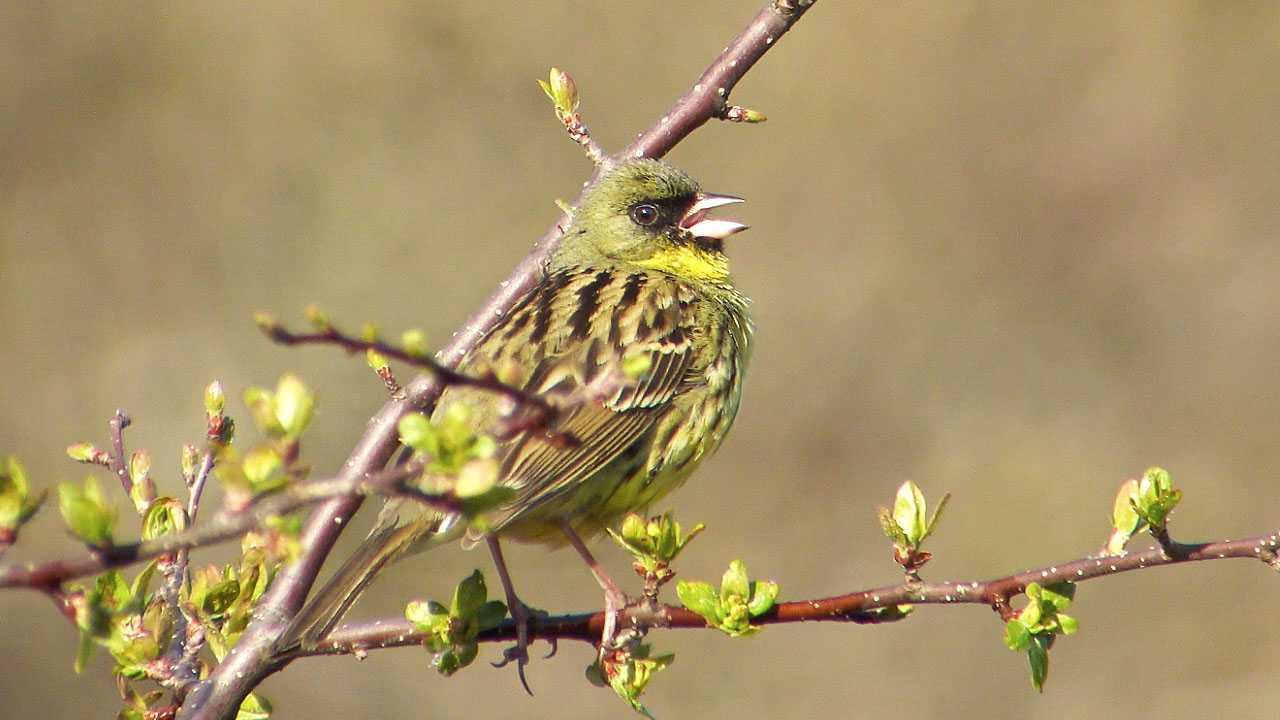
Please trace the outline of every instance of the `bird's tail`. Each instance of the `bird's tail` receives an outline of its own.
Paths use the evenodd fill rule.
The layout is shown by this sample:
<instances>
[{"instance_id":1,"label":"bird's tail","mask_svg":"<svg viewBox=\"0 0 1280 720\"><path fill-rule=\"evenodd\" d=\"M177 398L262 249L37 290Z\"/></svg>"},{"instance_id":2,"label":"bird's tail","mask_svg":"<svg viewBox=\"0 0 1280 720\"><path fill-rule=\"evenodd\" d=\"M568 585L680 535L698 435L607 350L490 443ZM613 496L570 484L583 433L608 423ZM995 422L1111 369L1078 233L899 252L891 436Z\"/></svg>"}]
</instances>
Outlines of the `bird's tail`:
<instances>
[{"instance_id":1,"label":"bird's tail","mask_svg":"<svg viewBox=\"0 0 1280 720\"><path fill-rule=\"evenodd\" d=\"M283 652L297 648L314 649L342 619L378 573L390 562L409 553L437 545L451 537L452 533L440 533L428 538L439 529L439 520L433 523L412 522L402 525L393 524L375 529L329 581L307 603L290 624L277 643L277 652Z\"/></svg>"}]
</instances>

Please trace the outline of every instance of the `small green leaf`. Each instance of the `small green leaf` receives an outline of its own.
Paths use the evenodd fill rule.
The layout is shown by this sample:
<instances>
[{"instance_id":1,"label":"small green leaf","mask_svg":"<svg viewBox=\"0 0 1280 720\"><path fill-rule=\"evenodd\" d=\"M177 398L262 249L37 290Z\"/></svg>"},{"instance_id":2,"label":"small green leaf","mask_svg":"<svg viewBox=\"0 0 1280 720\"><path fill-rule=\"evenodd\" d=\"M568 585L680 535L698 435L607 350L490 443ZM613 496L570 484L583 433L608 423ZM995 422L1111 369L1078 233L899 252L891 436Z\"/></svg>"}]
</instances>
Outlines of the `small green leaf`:
<instances>
[{"instance_id":1,"label":"small green leaf","mask_svg":"<svg viewBox=\"0 0 1280 720\"><path fill-rule=\"evenodd\" d=\"M204 599L203 608L206 613L213 615L221 614L236 600L240 593L240 585L237 579L229 578L211 587Z\"/></svg>"},{"instance_id":2,"label":"small green leaf","mask_svg":"<svg viewBox=\"0 0 1280 720\"><path fill-rule=\"evenodd\" d=\"M677 595L684 607L706 619L709 624L714 625L718 622L719 595L714 587L707 582L687 581L682 580L677 582Z\"/></svg>"},{"instance_id":3,"label":"small green leaf","mask_svg":"<svg viewBox=\"0 0 1280 720\"><path fill-rule=\"evenodd\" d=\"M203 397L203 402L207 415L212 416L219 416L223 414L225 410L226 400L225 394L221 381L215 380L206 387Z\"/></svg>"},{"instance_id":4,"label":"small green leaf","mask_svg":"<svg viewBox=\"0 0 1280 720\"><path fill-rule=\"evenodd\" d=\"M1134 534L1141 529L1143 522L1141 515L1137 512L1136 505L1139 484L1136 479L1130 479L1120 486L1113 503L1112 522L1112 532L1104 549L1105 554L1114 556L1123 554L1128 543Z\"/></svg>"},{"instance_id":5,"label":"small green leaf","mask_svg":"<svg viewBox=\"0 0 1280 720\"><path fill-rule=\"evenodd\" d=\"M928 525L926 519L926 503L922 491L912 481L906 481L901 485L896 493L892 516L895 523L903 532L910 546L914 548L924 538Z\"/></svg>"},{"instance_id":6,"label":"small green leaf","mask_svg":"<svg viewBox=\"0 0 1280 720\"><path fill-rule=\"evenodd\" d=\"M169 497L160 497L151 502L144 513L142 527L142 539L150 540L186 529L187 521L186 510L180 501Z\"/></svg>"},{"instance_id":7,"label":"small green leaf","mask_svg":"<svg viewBox=\"0 0 1280 720\"><path fill-rule=\"evenodd\" d=\"M66 449L67 455L73 460L84 463L106 464L107 460L107 454L92 444L87 442L70 444Z\"/></svg>"},{"instance_id":8,"label":"small green leaf","mask_svg":"<svg viewBox=\"0 0 1280 720\"><path fill-rule=\"evenodd\" d=\"M59 487L59 507L65 521L72 533L88 545L99 548L111 546L114 525L116 517L114 509L107 505L96 479L91 476L86 478L83 488L70 483L62 483Z\"/></svg>"},{"instance_id":9,"label":"small green leaf","mask_svg":"<svg viewBox=\"0 0 1280 720\"><path fill-rule=\"evenodd\" d=\"M1049 668L1049 659L1048 648L1051 637L1035 636L1027 646L1027 650L1031 673L1032 686L1038 691L1042 692Z\"/></svg>"},{"instance_id":10,"label":"small green leaf","mask_svg":"<svg viewBox=\"0 0 1280 720\"><path fill-rule=\"evenodd\" d=\"M269 701L264 697L255 693L250 693L242 703L236 715L236 720L267 720L270 716L273 710Z\"/></svg>"},{"instance_id":11,"label":"small green leaf","mask_svg":"<svg viewBox=\"0 0 1280 720\"><path fill-rule=\"evenodd\" d=\"M181 451L180 465L182 474L186 478L188 483L194 482L201 463L201 455L199 450L195 445L189 444L185 444Z\"/></svg>"},{"instance_id":12,"label":"small green leaf","mask_svg":"<svg viewBox=\"0 0 1280 720\"><path fill-rule=\"evenodd\" d=\"M455 483L454 492L457 497L465 499L480 496L494 488L498 478L499 468L498 462L492 458L487 458L470 461L464 465L459 473Z\"/></svg>"},{"instance_id":13,"label":"small green leaf","mask_svg":"<svg viewBox=\"0 0 1280 720\"><path fill-rule=\"evenodd\" d=\"M945 493L940 500L936 508L927 523L924 534L921 538L922 541L934 533L937 527L943 513L951 497L950 493Z\"/></svg>"},{"instance_id":14,"label":"small green leaf","mask_svg":"<svg viewBox=\"0 0 1280 720\"><path fill-rule=\"evenodd\" d=\"M1045 586L1041 588L1041 598L1045 601L1051 603L1056 610L1064 610L1071 604L1076 592L1077 587L1074 583L1061 582Z\"/></svg>"},{"instance_id":15,"label":"small green leaf","mask_svg":"<svg viewBox=\"0 0 1280 720\"><path fill-rule=\"evenodd\" d=\"M401 443L422 452L429 453L434 445L434 433L429 420L422 413L408 413L401 418L398 424L398 429Z\"/></svg>"},{"instance_id":16,"label":"small green leaf","mask_svg":"<svg viewBox=\"0 0 1280 720\"><path fill-rule=\"evenodd\" d=\"M275 395L275 412L279 425L284 431L287 438L295 440L301 436L310 424L315 408L315 396L305 384L294 374L285 374L280 378Z\"/></svg>"},{"instance_id":17,"label":"small green leaf","mask_svg":"<svg viewBox=\"0 0 1280 720\"><path fill-rule=\"evenodd\" d=\"M277 416L275 406L275 395L270 391L257 387L249 387L244 394L244 401L255 424L261 432L271 437L279 437L284 435L285 431Z\"/></svg>"},{"instance_id":18,"label":"small green leaf","mask_svg":"<svg viewBox=\"0 0 1280 720\"><path fill-rule=\"evenodd\" d=\"M507 616L508 610L506 606L503 602L494 600L487 602L481 606L476 615L476 626L479 631L485 631L499 626Z\"/></svg>"},{"instance_id":19,"label":"small green leaf","mask_svg":"<svg viewBox=\"0 0 1280 720\"><path fill-rule=\"evenodd\" d=\"M368 366L376 372L383 372L389 368L389 363L385 356L373 349L366 350L366 362Z\"/></svg>"},{"instance_id":20,"label":"small green leaf","mask_svg":"<svg viewBox=\"0 0 1280 720\"><path fill-rule=\"evenodd\" d=\"M34 496L30 494L29 482L25 468L15 456L9 456L0 468L0 529L12 534L36 512L47 496L47 491L42 491Z\"/></svg>"},{"instance_id":21,"label":"small green leaf","mask_svg":"<svg viewBox=\"0 0 1280 720\"><path fill-rule=\"evenodd\" d=\"M1020 652L1025 651L1029 644L1031 639L1031 634L1027 626L1017 619L1011 619L1006 623L1004 639L1006 645L1009 649Z\"/></svg>"},{"instance_id":22,"label":"small green leaf","mask_svg":"<svg viewBox=\"0 0 1280 720\"><path fill-rule=\"evenodd\" d=\"M405 617L416 629L422 632L433 632L443 623L447 623L449 617L448 610L435 601L413 601L406 606Z\"/></svg>"},{"instance_id":23,"label":"small green leaf","mask_svg":"<svg viewBox=\"0 0 1280 720\"><path fill-rule=\"evenodd\" d=\"M426 333L419 329L411 329L403 332L401 336L401 345L405 352L411 356L421 358L429 355Z\"/></svg>"},{"instance_id":24,"label":"small green leaf","mask_svg":"<svg viewBox=\"0 0 1280 720\"><path fill-rule=\"evenodd\" d=\"M92 634L82 629L79 633L77 650L73 664L73 669L76 674L82 674L87 665L92 658L96 646Z\"/></svg>"},{"instance_id":25,"label":"small green leaf","mask_svg":"<svg viewBox=\"0 0 1280 720\"><path fill-rule=\"evenodd\" d=\"M620 658L608 660L602 663L598 671L619 697L626 701L633 710L649 718L653 717L639 699L646 689L654 674L668 667L675 658L670 654L651 658L651 646L642 644Z\"/></svg>"},{"instance_id":26,"label":"small green leaf","mask_svg":"<svg viewBox=\"0 0 1280 720\"><path fill-rule=\"evenodd\" d=\"M450 608L450 615L456 618L469 620L474 618L487 599L487 590L483 576L479 570L475 570L472 574L459 583L455 590Z\"/></svg>"},{"instance_id":27,"label":"small green leaf","mask_svg":"<svg viewBox=\"0 0 1280 720\"><path fill-rule=\"evenodd\" d=\"M144 513L151 502L156 496L155 484L150 475L151 461L149 453L142 451L137 451L132 454L130 462L130 475L133 480L133 484L130 491L130 496L135 506L136 511L140 514Z\"/></svg>"},{"instance_id":28,"label":"small green leaf","mask_svg":"<svg viewBox=\"0 0 1280 720\"><path fill-rule=\"evenodd\" d=\"M1064 635L1071 635L1077 633L1080 625L1074 617L1063 614L1058 614L1057 617L1060 629Z\"/></svg>"},{"instance_id":29,"label":"small green leaf","mask_svg":"<svg viewBox=\"0 0 1280 720\"><path fill-rule=\"evenodd\" d=\"M279 489L287 484L288 477L285 471L284 459L276 449L270 446L262 445L251 449L245 456L242 463L242 470L245 477L248 481L254 495Z\"/></svg>"},{"instance_id":30,"label":"small green leaf","mask_svg":"<svg viewBox=\"0 0 1280 720\"><path fill-rule=\"evenodd\" d=\"M457 652L451 648L439 652L434 658L432 663L436 670L442 675L446 677L451 676L464 666L459 657Z\"/></svg>"},{"instance_id":31,"label":"small green leaf","mask_svg":"<svg viewBox=\"0 0 1280 720\"><path fill-rule=\"evenodd\" d=\"M579 104L579 98L576 84L569 74L557 68L552 67L550 71L548 81L538 80L540 86L548 97L553 103L558 117L563 117L576 111Z\"/></svg>"},{"instance_id":32,"label":"small green leaf","mask_svg":"<svg viewBox=\"0 0 1280 720\"><path fill-rule=\"evenodd\" d=\"M773 607L780 590L777 583L769 581L757 581L752 583L752 592L751 599L748 605L748 611L752 617L757 617L767 612Z\"/></svg>"},{"instance_id":33,"label":"small green leaf","mask_svg":"<svg viewBox=\"0 0 1280 720\"><path fill-rule=\"evenodd\" d=\"M740 560L733 560L723 575L720 590L720 597L721 601L734 597L739 598L745 601L749 596L750 588L749 580L745 566Z\"/></svg>"},{"instance_id":34,"label":"small green leaf","mask_svg":"<svg viewBox=\"0 0 1280 720\"><path fill-rule=\"evenodd\" d=\"M304 315L311 326L315 331L323 333L332 330L333 326L328 314L316 305L312 304L304 308Z\"/></svg>"}]
</instances>

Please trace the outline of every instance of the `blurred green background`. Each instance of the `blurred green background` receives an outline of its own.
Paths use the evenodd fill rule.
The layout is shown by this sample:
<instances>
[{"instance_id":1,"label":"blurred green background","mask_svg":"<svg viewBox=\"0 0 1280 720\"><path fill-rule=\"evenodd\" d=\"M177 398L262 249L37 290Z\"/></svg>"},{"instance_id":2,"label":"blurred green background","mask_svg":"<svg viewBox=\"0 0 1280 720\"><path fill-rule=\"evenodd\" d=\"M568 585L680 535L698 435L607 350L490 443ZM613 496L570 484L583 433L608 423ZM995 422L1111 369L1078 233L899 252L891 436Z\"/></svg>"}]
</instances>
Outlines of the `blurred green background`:
<instances>
[{"instance_id":1,"label":"blurred green background","mask_svg":"<svg viewBox=\"0 0 1280 720\"><path fill-rule=\"evenodd\" d=\"M740 86L733 99L769 115L765 126L708 125L670 156L713 189L750 198L739 214L754 226L730 246L740 287L754 298L759 340L740 421L721 453L667 505L711 528L678 565L683 578L717 577L733 556L798 599L889 583L899 578L873 515L905 478L954 497L925 577L980 578L1083 555L1102 545L1114 487L1151 464L1166 465L1187 494L1173 521L1176 538L1237 537L1274 528L1280 513L1280 242L1280 9L1273 3L842 3L826 0ZM557 217L553 199L573 197L589 165L559 129L534 79L556 64L577 76L589 127L611 149L654 120L759 6L755 0L729 2L527 3L4 3L0 23L0 451L19 453L40 485L84 476L61 451L72 440L104 440L108 415L119 406L136 418L129 442L154 452L163 488L177 493L177 447L201 435L200 389L215 376L236 392L294 369L320 391L322 406L306 450L321 477L339 465L383 393L361 361L326 349L284 349L265 342L250 323L254 309L292 318L314 301L351 326L373 319L389 330L421 325L440 344ZM660 718L852 715L922 718L1274 717L1280 640L1270 626L1280 585L1261 565L1222 562L1128 575L1085 585L1074 608L1083 632L1056 647L1046 693L1031 691L1024 659L1003 648L999 621L983 607L927 608L895 626L813 625L776 628L743 642L700 631L654 633L657 648L678 654L645 699ZM513 672L477 667L445 681L413 649L299 663L263 687L282 717L628 717L618 699L585 683L586 647L568 643L556 658L531 664L532 700L520 692ZM82 678L71 673L75 634L39 595L5 591L0 596L0 690L5 717L111 717L117 711L105 656ZM411 595L441 596L474 566L492 572L485 553L446 549L398 566L357 609L357 615L394 614ZM531 603L560 611L598 606L599 591L571 553L513 547L514 577ZM76 550L46 509L7 559L44 558ZM629 565L617 549L598 543L601 558L622 577ZM370 520L367 510L341 547L348 551Z\"/></svg>"}]
</instances>

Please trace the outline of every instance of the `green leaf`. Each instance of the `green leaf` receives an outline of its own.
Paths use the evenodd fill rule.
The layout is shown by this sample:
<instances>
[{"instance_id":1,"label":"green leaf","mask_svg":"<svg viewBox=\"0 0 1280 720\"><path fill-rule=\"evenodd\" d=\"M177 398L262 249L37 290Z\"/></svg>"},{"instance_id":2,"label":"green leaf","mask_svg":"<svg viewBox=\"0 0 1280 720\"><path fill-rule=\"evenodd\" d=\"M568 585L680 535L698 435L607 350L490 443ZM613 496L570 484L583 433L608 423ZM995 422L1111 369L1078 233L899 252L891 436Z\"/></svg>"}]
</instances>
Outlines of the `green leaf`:
<instances>
[{"instance_id":1,"label":"green leaf","mask_svg":"<svg viewBox=\"0 0 1280 720\"><path fill-rule=\"evenodd\" d=\"M472 460L463 466L455 482L454 493L457 497L464 499L478 497L493 489L497 481L499 472L499 464L495 459L491 458Z\"/></svg>"},{"instance_id":2,"label":"green leaf","mask_svg":"<svg viewBox=\"0 0 1280 720\"><path fill-rule=\"evenodd\" d=\"M416 357L425 357L429 355L426 335L421 329L410 329L403 332L401 338L401 345L405 352L411 356Z\"/></svg>"},{"instance_id":3,"label":"green leaf","mask_svg":"<svg viewBox=\"0 0 1280 720\"><path fill-rule=\"evenodd\" d=\"M447 677L451 676L464 666L459 658L457 652L451 648L442 651L435 655L432 663L436 670L442 675Z\"/></svg>"},{"instance_id":4,"label":"green leaf","mask_svg":"<svg viewBox=\"0 0 1280 720\"><path fill-rule=\"evenodd\" d=\"M909 546L914 547L924 538L928 526L926 518L926 503L922 491L912 481L906 481L899 488L896 494L892 516L895 523L903 532L908 542Z\"/></svg>"},{"instance_id":5,"label":"green leaf","mask_svg":"<svg viewBox=\"0 0 1280 720\"><path fill-rule=\"evenodd\" d=\"M257 387L249 387L244 394L244 401L255 424L261 432L271 437L280 437L286 432L278 420L275 408L275 398L273 392Z\"/></svg>"},{"instance_id":6,"label":"green leaf","mask_svg":"<svg viewBox=\"0 0 1280 720\"><path fill-rule=\"evenodd\" d=\"M750 589L749 579L744 564L739 560L733 560L723 575L720 590L720 597L722 601L734 597L745 600L749 597Z\"/></svg>"},{"instance_id":7,"label":"green leaf","mask_svg":"<svg viewBox=\"0 0 1280 720\"><path fill-rule=\"evenodd\" d=\"M646 689L654 674L664 669L672 663L675 656L670 654L656 657L650 657L651 647L643 644L638 646L621 660L603 663L599 671L619 697L625 701L637 712L649 718L653 717L639 699Z\"/></svg>"},{"instance_id":8,"label":"green leaf","mask_svg":"<svg viewBox=\"0 0 1280 720\"><path fill-rule=\"evenodd\" d=\"M15 456L9 456L0 471L0 530L14 531L34 514L47 497L47 491L42 491L33 497L30 493L29 482L25 468Z\"/></svg>"},{"instance_id":9,"label":"green leaf","mask_svg":"<svg viewBox=\"0 0 1280 720\"><path fill-rule=\"evenodd\" d=\"M1007 647L1012 650L1020 652L1026 650L1031 640L1031 634L1027 626L1017 619L1010 619L1006 624L1005 629L1004 640Z\"/></svg>"},{"instance_id":10,"label":"green leaf","mask_svg":"<svg viewBox=\"0 0 1280 720\"><path fill-rule=\"evenodd\" d=\"M73 664L73 669L76 674L82 674L92 657L96 647L92 634L86 630L80 629L79 634L77 650Z\"/></svg>"},{"instance_id":11,"label":"green leaf","mask_svg":"<svg viewBox=\"0 0 1280 720\"><path fill-rule=\"evenodd\" d=\"M910 549L910 541L906 534L898 525L894 518L892 511L887 508L882 507L878 509L877 516L881 526L882 531L894 544L896 548L899 548L905 552Z\"/></svg>"},{"instance_id":12,"label":"green leaf","mask_svg":"<svg viewBox=\"0 0 1280 720\"><path fill-rule=\"evenodd\" d=\"M70 444L66 449L67 455L73 460L84 463L106 463L107 454L92 444L87 442Z\"/></svg>"},{"instance_id":13,"label":"green leaf","mask_svg":"<svg viewBox=\"0 0 1280 720\"><path fill-rule=\"evenodd\" d=\"M315 396L305 384L294 374L284 374L279 381L275 395L275 412L278 423L284 431L287 438L296 440L304 433L312 419L315 407Z\"/></svg>"},{"instance_id":14,"label":"green leaf","mask_svg":"<svg viewBox=\"0 0 1280 720\"><path fill-rule=\"evenodd\" d=\"M473 619L487 600L487 590L483 576L479 570L475 570L472 574L459 583L455 589L449 614L454 617L467 620Z\"/></svg>"},{"instance_id":15,"label":"green leaf","mask_svg":"<svg viewBox=\"0 0 1280 720\"><path fill-rule=\"evenodd\" d=\"M494 600L487 602L481 606L476 615L476 626L479 631L485 631L499 626L507 616L508 610L506 606L503 602Z\"/></svg>"},{"instance_id":16,"label":"green leaf","mask_svg":"<svg viewBox=\"0 0 1280 720\"><path fill-rule=\"evenodd\" d=\"M185 529L187 524L186 511L181 502L172 497L160 497L151 502L144 513L142 527L142 539L150 540Z\"/></svg>"},{"instance_id":17,"label":"green leaf","mask_svg":"<svg viewBox=\"0 0 1280 720\"><path fill-rule=\"evenodd\" d=\"M1074 617L1063 614L1058 614L1057 617L1061 631L1065 635L1072 635L1079 631L1079 622Z\"/></svg>"},{"instance_id":18,"label":"green leaf","mask_svg":"<svg viewBox=\"0 0 1280 720\"><path fill-rule=\"evenodd\" d=\"M212 416L218 416L224 414L226 401L224 389L220 381L215 380L206 387L203 397L203 402L207 415Z\"/></svg>"},{"instance_id":19,"label":"green leaf","mask_svg":"<svg viewBox=\"0 0 1280 720\"><path fill-rule=\"evenodd\" d=\"M75 535L88 545L99 548L111 546L114 525L116 517L114 508L107 505L96 479L91 476L86 478L83 488L70 483L59 484L59 508L68 527Z\"/></svg>"},{"instance_id":20,"label":"green leaf","mask_svg":"<svg viewBox=\"0 0 1280 720\"><path fill-rule=\"evenodd\" d=\"M413 601L406 606L405 617L416 629L422 632L433 632L443 623L447 623L449 616L448 610L438 603L431 601Z\"/></svg>"},{"instance_id":21,"label":"green leaf","mask_svg":"<svg viewBox=\"0 0 1280 720\"><path fill-rule=\"evenodd\" d=\"M1049 668L1049 661L1048 648L1051 637L1035 636L1027 647L1028 658L1030 666L1032 684L1035 689L1042 692Z\"/></svg>"},{"instance_id":22,"label":"green leaf","mask_svg":"<svg viewBox=\"0 0 1280 720\"><path fill-rule=\"evenodd\" d=\"M407 414L401 418L398 424L398 429L401 443L421 452L430 453L435 445L434 438L434 432L429 421L423 414L415 412Z\"/></svg>"},{"instance_id":23,"label":"green leaf","mask_svg":"<svg viewBox=\"0 0 1280 720\"><path fill-rule=\"evenodd\" d=\"M280 453L272 447L267 445L262 445L253 448L245 455L242 464L242 471L255 495L279 489L285 486L288 481L284 460Z\"/></svg>"},{"instance_id":24,"label":"green leaf","mask_svg":"<svg viewBox=\"0 0 1280 720\"><path fill-rule=\"evenodd\" d=\"M752 591L751 599L748 605L748 612L753 617L759 616L769 611L774 605L780 589L777 583L769 581L759 581L751 583Z\"/></svg>"},{"instance_id":25,"label":"green leaf","mask_svg":"<svg viewBox=\"0 0 1280 720\"><path fill-rule=\"evenodd\" d=\"M272 712L272 707L269 701L264 697L255 693L250 693L242 703L236 715L236 720L267 720L270 716Z\"/></svg>"},{"instance_id":26,"label":"green leaf","mask_svg":"<svg viewBox=\"0 0 1280 720\"><path fill-rule=\"evenodd\" d=\"M709 624L715 625L718 621L719 596L716 590L711 584L704 582L682 580L677 582L677 595L684 607L704 618Z\"/></svg>"},{"instance_id":27,"label":"green leaf","mask_svg":"<svg viewBox=\"0 0 1280 720\"><path fill-rule=\"evenodd\" d=\"M240 593L240 585L237 579L229 578L211 587L204 599L203 608L207 614L215 615L223 613L236 600Z\"/></svg>"},{"instance_id":28,"label":"green leaf","mask_svg":"<svg viewBox=\"0 0 1280 720\"><path fill-rule=\"evenodd\" d=\"M1060 582L1042 587L1040 592L1042 600L1051 603L1056 610L1063 610L1069 607L1075 595L1077 587L1074 583Z\"/></svg>"},{"instance_id":29,"label":"green leaf","mask_svg":"<svg viewBox=\"0 0 1280 720\"><path fill-rule=\"evenodd\" d=\"M936 508L927 523L925 531L921 539L922 541L933 533L936 529L943 513L951 497L950 493L945 493L940 500Z\"/></svg>"}]
</instances>

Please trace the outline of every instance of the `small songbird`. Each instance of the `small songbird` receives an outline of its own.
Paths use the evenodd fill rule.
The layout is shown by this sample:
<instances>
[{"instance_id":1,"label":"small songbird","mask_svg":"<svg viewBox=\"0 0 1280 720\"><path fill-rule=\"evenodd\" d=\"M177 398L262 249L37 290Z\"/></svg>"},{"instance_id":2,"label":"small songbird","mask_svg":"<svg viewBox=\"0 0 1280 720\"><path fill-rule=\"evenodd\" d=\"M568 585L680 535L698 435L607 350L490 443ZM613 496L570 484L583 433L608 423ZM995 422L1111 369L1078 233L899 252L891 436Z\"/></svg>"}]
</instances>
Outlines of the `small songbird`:
<instances>
[{"instance_id":1,"label":"small songbird","mask_svg":"<svg viewBox=\"0 0 1280 720\"><path fill-rule=\"evenodd\" d=\"M459 363L463 373L505 368L504 378L531 393L580 399L557 416L551 430L577 442L548 442L546 428L528 430L500 441L498 482L516 491L513 498L489 517L487 539L506 592L519 640L507 658L527 662L528 614L513 590L497 539L502 538L560 546L568 541L585 558L605 591L608 618L604 641L608 641L626 599L591 556L582 542L630 512L641 511L679 486L724 439L738 411L752 335L747 299L732 286L723 239L747 228L741 223L708 217L708 210L743 200L704 192L686 173L660 161L639 158L608 169L583 198L541 278ZM392 559L461 536L461 524L411 500L390 500L365 543L297 618L285 640L313 647L333 628L374 575ZM468 387L451 387L440 397L435 418L462 402L479 433L501 422L505 399Z\"/></svg>"}]
</instances>

